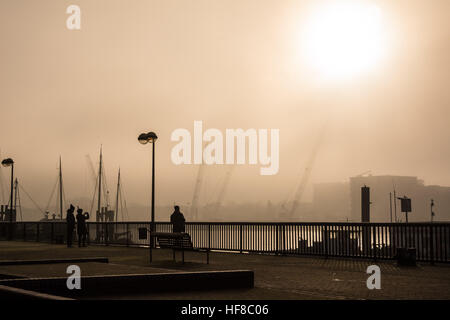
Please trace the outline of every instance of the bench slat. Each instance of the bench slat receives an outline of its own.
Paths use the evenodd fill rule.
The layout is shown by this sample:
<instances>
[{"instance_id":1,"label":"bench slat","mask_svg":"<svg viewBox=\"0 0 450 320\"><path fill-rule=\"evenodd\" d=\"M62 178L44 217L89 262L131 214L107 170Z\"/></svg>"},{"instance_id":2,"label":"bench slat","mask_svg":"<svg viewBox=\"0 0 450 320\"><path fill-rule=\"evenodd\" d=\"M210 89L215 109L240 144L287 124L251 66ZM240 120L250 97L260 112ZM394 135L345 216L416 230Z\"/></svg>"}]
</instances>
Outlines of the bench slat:
<instances>
[{"instance_id":1,"label":"bench slat","mask_svg":"<svg viewBox=\"0 0 450 320\"><path fill-rule=\"evenodd\" d=\"M193 249L193 245L189 234L183 233L154 233L153 236L156 237L158 243L161 248L183 249Z\"/></svg>"},{"instance_id":2,"label":"bench slat","mask_svg":"<svg viewBox=\"0 0 450 320\"><path fill-rule=\"evenodd\" d=\"M167 249L173 249L174 255L174 261L175 259L175 250L183 250L183 264L184 262L184 250L201 251L205 251L207 254L207 262L209 265L209 249L200 248L194 249L192 241L190 235L187 233L172 233L154 232L150 234L150 237L154 237L159 245L160 248ZM152 255L150 255L150 261L152 261ZM150 251L151 253L151 246Z\"/></svg>"}]
</instances>

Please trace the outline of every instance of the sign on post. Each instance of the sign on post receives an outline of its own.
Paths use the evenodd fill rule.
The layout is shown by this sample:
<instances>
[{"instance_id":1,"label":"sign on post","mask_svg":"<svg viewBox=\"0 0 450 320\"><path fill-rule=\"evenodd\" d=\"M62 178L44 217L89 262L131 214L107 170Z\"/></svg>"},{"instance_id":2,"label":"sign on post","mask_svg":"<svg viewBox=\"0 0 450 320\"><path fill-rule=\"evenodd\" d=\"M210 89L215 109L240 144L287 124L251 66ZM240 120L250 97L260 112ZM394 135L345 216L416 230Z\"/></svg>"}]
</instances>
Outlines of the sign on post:
<instances>
[{"instance_id":1,"label":"sign on post","mask_svg":"<svg viewBox=\"0 0 450 320\"><path fill-rule=\"evenodd\" d=\"M411 199L405 196L402 198L398 198L401 202L401 211L404 212L405 212L406 217L406 221L408 224L408 213L412 211L411 208Z\"/></svg>"}]
</instances>

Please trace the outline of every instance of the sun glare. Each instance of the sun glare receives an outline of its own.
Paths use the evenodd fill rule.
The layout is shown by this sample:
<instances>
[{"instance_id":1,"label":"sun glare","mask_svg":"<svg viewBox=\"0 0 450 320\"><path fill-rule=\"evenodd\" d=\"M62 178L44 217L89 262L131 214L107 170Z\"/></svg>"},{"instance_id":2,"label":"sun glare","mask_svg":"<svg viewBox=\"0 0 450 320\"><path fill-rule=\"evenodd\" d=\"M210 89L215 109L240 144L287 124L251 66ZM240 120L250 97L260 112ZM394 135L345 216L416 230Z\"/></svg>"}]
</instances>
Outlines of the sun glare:
<instances>
[{"instance_id":1,"label":"sun glare","mask_svg":"<svg viewBox=\"0 0 450 320\"><path fill-rule=\"evenodd\" d=\"M303 39L302 44L309 64L324 77L331 78L347 78L368 71L376 66L383 55L386 47L381 11L377 6L360 1L333 1L315 7L306 24L303 28Z\"/></svg>"}]
</instances>

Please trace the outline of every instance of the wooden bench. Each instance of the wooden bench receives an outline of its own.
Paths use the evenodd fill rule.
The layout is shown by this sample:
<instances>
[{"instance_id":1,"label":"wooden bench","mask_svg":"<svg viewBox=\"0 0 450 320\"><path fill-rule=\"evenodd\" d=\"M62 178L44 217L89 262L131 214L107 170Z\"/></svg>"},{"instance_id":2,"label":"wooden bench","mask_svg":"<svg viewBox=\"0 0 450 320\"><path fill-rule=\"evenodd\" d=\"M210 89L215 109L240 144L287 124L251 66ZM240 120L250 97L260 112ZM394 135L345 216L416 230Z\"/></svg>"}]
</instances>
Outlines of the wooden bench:
<instances>
[{"instance_id":1,"label":"wooden bench","mask_svg":"<svg viewBox=\"0 0 450 320\"><path fill-rule=\"evenodd\" d=\"M207 256L207 264L209 264L209 249L198 248L194 248L191 239L190 235L187 233L174 233L157 232L150 233L150 237L154 238L161 249L173 249L173 259L175 262L175 251L182 251L182 261L184 264L184 251L191 251L206 252ZM152 256L151 251L152 249L150 245L150 261L152 261Z\"/></svg>"}]
</instances>

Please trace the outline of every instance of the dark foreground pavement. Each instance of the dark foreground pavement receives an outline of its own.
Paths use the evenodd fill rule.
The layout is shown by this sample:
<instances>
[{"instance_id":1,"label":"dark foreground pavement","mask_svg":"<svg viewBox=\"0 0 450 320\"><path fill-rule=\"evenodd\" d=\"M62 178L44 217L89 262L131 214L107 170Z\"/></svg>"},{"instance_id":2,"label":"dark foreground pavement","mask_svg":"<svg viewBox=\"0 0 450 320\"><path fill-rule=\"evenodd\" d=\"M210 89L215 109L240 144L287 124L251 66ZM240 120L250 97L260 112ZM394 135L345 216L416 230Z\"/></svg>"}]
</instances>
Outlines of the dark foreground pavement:
<instances>
[{"instance_id":1,"label":"dark foreground pavement","mask_svg":"<svg viewBox=\"0 0 450 320\"><path fill-rule=\"evenodd\" d=\"M95 297L96 298L131 299L285 299L450 299L450 265L431 265L423 263L413 268L397 267L394 261L374 261L347 259L328 259L317 257L293 257L211 252L210 265L206 265L206 256L202 253L186 252L186 264L172 262L172 253L168 250L153 250L153 261L150 265L148 249L105 246L93 246L86 248L67 248L62 245L54 245L31 242L12 242L0 241L0 260L19 260L103 257L109 258L109 264L91 262L79 264L82 271L82 276L197 271L242 269L253 270L255 274L255 289L203 291L193 291L177 293L159 293L122 296L118 295ZM0 266L0 277L4 278L13 275L19 277L66 277L67 263L44 265ZM367 266L377 264L381 270L381 290L367 290L366 281L369 276L366 272ZM181 253L177 253L177 259L181 260Z\"/></svg>"}]
</instances>

